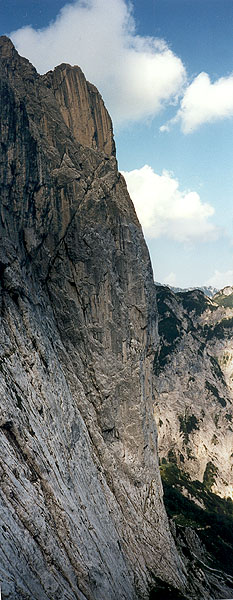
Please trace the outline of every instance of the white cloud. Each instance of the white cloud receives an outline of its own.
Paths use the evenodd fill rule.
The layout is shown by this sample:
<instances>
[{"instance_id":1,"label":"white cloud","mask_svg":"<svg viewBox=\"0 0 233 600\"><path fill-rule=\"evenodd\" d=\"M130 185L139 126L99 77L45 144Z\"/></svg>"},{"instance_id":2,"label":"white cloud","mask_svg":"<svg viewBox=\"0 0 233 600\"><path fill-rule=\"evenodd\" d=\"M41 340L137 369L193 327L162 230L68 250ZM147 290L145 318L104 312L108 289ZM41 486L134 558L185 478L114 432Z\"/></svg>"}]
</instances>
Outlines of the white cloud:
<instances>
[{"instance_id":1,"label":"white cloud","mask_svg":"<svg viewBox=\"0 0 233 600\"><path fill-rule=\"evenodd\" d=\"M175 273L174 272L170 272L168 275L163 278L163 282L161 282L170 286L174 286L174 288L177 284L177 277Z\"/></svg>"},{"instance_id":2,"label":"white cloud","mask_svg":"<svg viewBox=\"0 0 233 600\"><path fill-rule=\"evenodd\" d=\"M207 282L207 286L208 285L218 288L216 289L221 289L228 285L232 286L233 284L233 270L229 270L224 272L221 272L217 270L215 270L213 275L211 276Z\"/></svg>"},{"instance_id":3,"label":"white cloud","mask_svg":"<svg viewBox=\"0 0 233 600\"><path fill-rule=\"evenodd\" d=\"M169 122L170 123L171 123L171 119L168 123L161 126L160 129L161 132L169 132L170 130Z\"/></svg>"},{"instance_id":4,"label":"white cloud","mask_svg":"<svg viewBox=\"0 0 233 600\"><path fill-rule=\"evenodd\" d=\"M137 35L130 5L126 0L78 0L64 6L55 20L46 28L37 31L30 27L25 27L11 33L10 36L18 51L32 62L41 74L64 62L80 65L89 80L97 85L102 94L114 121L119 123L126 120L136 120L156 114L166 102L174 102L181 90L185 80L185 69L180 59L171 51L163 40Z\"/></svg>"},{"instance_id":5,"label":"white cloud","mask_svg":"<svg viewBox=\"0 0 233 600\"><path fill-rule=\"evenodd\" d=\"M127 184L128 190L134 203L137 214L144 230L145 235L149 238L157 238L163 236L181 242L188 242L196 240L204 241L217 238L218 233L216 227L210 222L210 218L214 213L214 209L210 204L202 202L198 193L194 191L181 191L179 188L179 183L172 174L164 170L161 175L155 173L150 166L146 165L141 168L128 172L123 172Z\"/></svg>"},{"instance_id":6,"label":"white cloud","mask_svg":"<svg viewBox=\"0 0 233 600\"><path fill-rule=\"evenodd\" d=\"M180 122L183 133L188 134L192 132L205 123L212 122L233 116L233 74L227 77L223 77L212 83L208 74L203 71L195 78L191 84L187 87L181 102L180 108L174 118L160 128L160 131L169 131L170 126L176 122Z\"/></svg>"}]
</instances>

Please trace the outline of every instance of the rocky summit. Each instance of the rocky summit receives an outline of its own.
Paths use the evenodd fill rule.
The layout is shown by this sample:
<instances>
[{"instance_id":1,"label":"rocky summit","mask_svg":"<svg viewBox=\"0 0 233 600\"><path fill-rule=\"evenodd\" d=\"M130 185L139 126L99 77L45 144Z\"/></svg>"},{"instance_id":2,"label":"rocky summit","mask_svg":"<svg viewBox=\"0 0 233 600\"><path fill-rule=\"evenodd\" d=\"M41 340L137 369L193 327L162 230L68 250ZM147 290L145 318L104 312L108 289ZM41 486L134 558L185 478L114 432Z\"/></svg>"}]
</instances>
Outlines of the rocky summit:
<instances>
[{"instance_id":1,"label":"rocky summit","mask_svg":"<svg viewBox=\"0 0 233 600\"><path fill-rule=\"evenodd\" d=\"M177 301L173 325L166 320L175 295L167 290L166 310L161 321L161 299L157 302L150 261L143 235L123 178L118 172L111 120L98 91L85 78L80 68L63 64L41 77L27 60L19 56L10 40L3 36L0 40L0 167L1 189L0 250L0 391L0 479L0 580L3 600L127 600L231 598L233 581L230 574L207 564L205 548L192 528L186 526L180 533L172 518L170 524L164 505L158 458L156 419L163 421L166 399L172 396L173 359L178 368L211 369L203 409L207 413L209 400L214 419L214 406L219 417L216 427L223 433L224 408L230 416L230 387L225 388L218 372L228 373L228 363L220 342L216 348L210 334L220 322L214 317L222 311L221 305L209 313L212 319L205 325L206 311L196 318ZM185 411L183 397L182 411L178 402L173 424L174 405L167 402L169 431L161 455L166 461L174 441L176 465L188 458L191 438L197 447L201 438L201 410ZM207 450L204 459L215 465L212 449L216 449L218 474L216 491L223 491L225 478L229 482L229 465L221 472L222 439L219 448L212 442L210 458ZM203 348L208 337L209 349L205 361L192 358L193 353ZM190 352L179 365L177 356L187 349L186 336L188 326L191 341ZM211 421L206 440L215 434ZM197 470L193 465L189 472L196 478ZM199 378L199 392L203 391L203 378ZM164 440L164 422L159 437ZM216 397L217 378L221 383ZM206 462L199 460L203 472ZM225 418L230 428L230 417Z\"/></svg>"}]
</instances>

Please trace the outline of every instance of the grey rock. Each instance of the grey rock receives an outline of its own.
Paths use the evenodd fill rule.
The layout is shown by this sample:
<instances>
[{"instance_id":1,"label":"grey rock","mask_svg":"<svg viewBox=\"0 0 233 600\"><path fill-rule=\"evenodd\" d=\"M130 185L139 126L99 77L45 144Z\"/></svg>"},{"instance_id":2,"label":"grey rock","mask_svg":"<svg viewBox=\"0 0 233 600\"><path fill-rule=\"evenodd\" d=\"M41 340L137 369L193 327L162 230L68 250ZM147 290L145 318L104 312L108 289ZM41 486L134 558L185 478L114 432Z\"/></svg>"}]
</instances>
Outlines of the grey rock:
<instances>
[{"instance_id":1,"label":"grey rock","mask_svg":"<svg viewBox=\"0 0 233 600\"><path fill-rule=\"evenodd\" d=\"M160 457L166 459L173 457L179 466L195 480L203 481L209 464L213 464L214 474L211 490L223 497L233 498L232 471L233 467L233 431L232 427L233 417L233 386L232 382L233 370L233 308L230 307L231 300L231 288L226 288L226 294L220 292L211 300L198 291L176 294L166 288L157 288L158 297L160 345L155 363L155 369L158 376L157 382L156 419L158 425Z\"/></svg>"},{"instance_id":2,"label":"grey rock","mask_svg":"<svg viewBox=\"0 0 233 600\"><path fill-rule=\"evenodd\" d=\"M0 41L0 74L1 142L0 173L2 190L0 233L3 241L0 260L1 289L0 380L1 402L0 416L1 522L1 576L3 598L106 600L147 598L155 576L177 588L184 589L186 585L186 572L171 536L162 498L162 490L158 466L156 429L153 417L153 359L157 341L157 321L151 265L141 229L123 179L118 173L110 119L96 89L87 82L79 69L63 66L41 78L27 60L19 57L10 41L3 37Z\"/></svg>"},{"instance_id":3,"label":"grey rock","mask_svg":"<svg viewBox=\"0 0 233 600\"><path fill-rule=\"evenodd\" d=\"M0 134L1 138L0 165L1 197L0 246L0 479L0 548L1 560L0 577L3 599L52 600L144 600L164 592L178 598L205 598L206 588L215 598L220 589L225 595L226 585L214 589L214 583L197 582L176 536L172 536L163 502L163 494L158 463L156 417L170 394L175 361L178 375L190 360L193 378L204 364L196 355L194 345L185 359L182 355L191 341L199 351L200 341L194 343L194 319L173 296L169 303L176 303L175 331L179 331L179 356L177 339L167 341L158 329L158 311L148 250L123 178L118 172L111 122L98 91L88 83L79 68L62 65L41 78L27 60L19 56L8 38L0 37ZM157 372L162 359L168 356L171 349L171 359ZM217 375L212 373L211 386L216 385ZM205 364L210 366L212 356L209 351ZM211 408L216 405L216 398L210 400ZM230 391L225 401L230 405ZM175 407L168 408L175 415ZM190 534L185 540L190 545Z\"/></svg>"}]
</instances>

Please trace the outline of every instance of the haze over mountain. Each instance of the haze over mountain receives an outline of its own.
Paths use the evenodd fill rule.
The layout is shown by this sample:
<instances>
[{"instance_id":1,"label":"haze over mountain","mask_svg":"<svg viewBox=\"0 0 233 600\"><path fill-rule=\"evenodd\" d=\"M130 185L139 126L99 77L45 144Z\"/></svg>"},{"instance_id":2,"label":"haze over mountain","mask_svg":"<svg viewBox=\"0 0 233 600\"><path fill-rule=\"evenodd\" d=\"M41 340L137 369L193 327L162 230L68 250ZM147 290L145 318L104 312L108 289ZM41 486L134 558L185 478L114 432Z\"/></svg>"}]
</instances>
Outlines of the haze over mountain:
<instances>
[{"instance_id":1,"label":"haze over mountain","mask_svg":"<svg viewBox=\"0 0 233 600\"><path fill-rule=\"evenodd\" d=\"M218 292L218 289L213 287L214 286L208 286L183 288L171 286L167 284L168 289L169 288L176 293L181 292L185 292L194 290L198 289L197 290L203 291L203 293L207 296L211 298L212 297ZM160 286L165 285L158 282L155 282L156 285Z\"/></svg>"}]
</instances>

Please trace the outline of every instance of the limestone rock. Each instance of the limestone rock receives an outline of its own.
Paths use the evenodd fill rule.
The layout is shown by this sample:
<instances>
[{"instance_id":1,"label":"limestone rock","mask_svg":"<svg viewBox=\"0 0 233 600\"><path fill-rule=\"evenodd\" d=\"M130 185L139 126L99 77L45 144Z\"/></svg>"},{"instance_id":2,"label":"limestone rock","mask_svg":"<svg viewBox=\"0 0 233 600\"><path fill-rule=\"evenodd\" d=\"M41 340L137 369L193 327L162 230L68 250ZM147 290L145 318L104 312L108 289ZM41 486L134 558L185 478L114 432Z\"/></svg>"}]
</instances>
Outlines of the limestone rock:
<instances>
[{"instance_id":1,"label":"limestone rock","mask_svg":"<svg viewBox=\"0 0 233 600\"><path fill-rule=\"evenodd\" d=\"M173 460L193 478L203 482L212 471L211 486L212 491L224 497L233 498L233 378L233 312L231 295L233 288L227 288L210 300L197 290L184 293L175 294L167 288L157 288L158 298L160 345L154 367L157 374L157 399L155 405L155 413L158 426L160 459Z\"/></svg>"},{"instance_id":2,"label":"limestone rock","mask_svg":"<svg viewBox=\"0 0 233 600\"><path fill-rule=\"evenodd\" d=\"M167 297L158 335L158 314L155 290L147 247L124 181L117 168L111 122L98 91L87 81L79 68L63 65L40 77L33 66L16 52L9 39L0 37L0 179L1 183L0 242L0 478L0 552L1 562L0 579L3 598L29 600L142 600L167 597L186 600L207 598L227 597L225 585L197 581L176 536L172 536L164 506L158 463L156 419L166 400L170 440L174 440L171 424L173 415L177 427L177 410L167 400L172 397L174 372L192 365L193 377L203 367L212 368L208 391L211 414L220 404L212 392L219 376L210 348L204 361L205 311L200 313L201 325L173 295ZM186 395L176 376L176 401ZM230 412L230 386L224 399ZM223 397L224 382L220 383L219 398ZM202 379L197 377L199 388L203 392ZM190 547L191 534L186 536L186 544ZM186 415L183 404L179 416ZM171 324L169 309L176 322ZM225 372L231 372L227 359ZM195 355L202 348L201 359ZM222 315L223 307L215 309Z\"/></svg>"},{"instance_id":3,"label":"limestone rock","mask_svg":"<svg viewBox=\"0 0 233 600\"><path fill-rule=\"evenodd\" d=\"M61 66L45 76L39 76L27 60L20 57L9 40L3 37L0 41L0 84L1 136L0 172L1 185L0 258L1 304L0 363L1 407L0 411L1 533L1 576L3 597L27 599L132 600L148 598L156 578L183 591L186 587L186 570L176 550L164 508L157 453L157 437L153 413L154 390L153 359L157 344L157 319L151 265L141 229L123 179L118 173L110 119L98 93L77 67Z\"/></svg>"},{"instance_id":4,"label":"limestone rock","mask_svg":"<svg viewBox=\"0 0 233 600\"><path fill-rule=\"evenodd\" d=\"M101 97L95 86L86 80L79 66L73 67L67 64L62 64L45 75L43 79L47 86L52 88L56 99L59 105L61 113L67 126L71 130L74 137L77 141L85 146L99 150L110 156L115 154L115 145L113 139L112 122Z\"/></svg>"}]
</instances>

